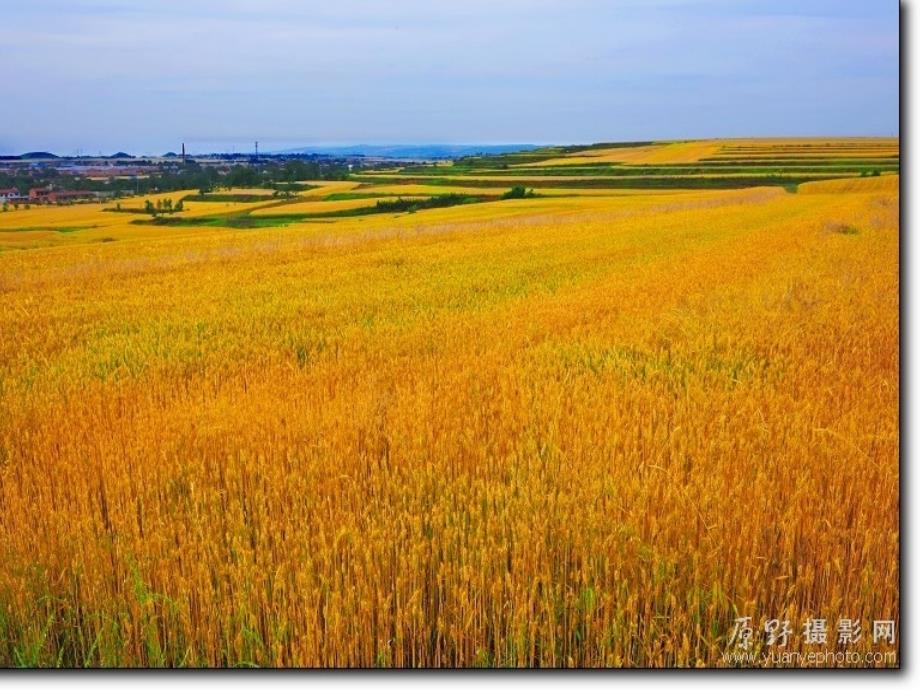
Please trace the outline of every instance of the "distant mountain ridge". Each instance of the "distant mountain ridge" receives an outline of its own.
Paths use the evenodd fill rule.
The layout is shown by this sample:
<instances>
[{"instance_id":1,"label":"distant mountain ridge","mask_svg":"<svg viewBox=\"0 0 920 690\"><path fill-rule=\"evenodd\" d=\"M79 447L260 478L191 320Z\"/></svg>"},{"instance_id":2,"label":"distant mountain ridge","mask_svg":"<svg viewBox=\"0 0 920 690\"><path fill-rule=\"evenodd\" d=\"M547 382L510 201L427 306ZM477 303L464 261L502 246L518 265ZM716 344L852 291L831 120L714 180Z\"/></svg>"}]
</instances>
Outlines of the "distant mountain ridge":
<instances>
[{"instance_id":1,"label":"distant mountain ridge","mask_svg":"<svg viewBox=\"0 0 920 690\"><path fill-rule=\"evenodd\" d=\"M309 146L273 152L280 154L308 154L313 153L334 156L359 156L401 159L449 159L478 154L502 154L537 149L539 145L527 144L414 144L368 145L357 144L339 146L327 145Z\"/></svg>"}]
</instances>

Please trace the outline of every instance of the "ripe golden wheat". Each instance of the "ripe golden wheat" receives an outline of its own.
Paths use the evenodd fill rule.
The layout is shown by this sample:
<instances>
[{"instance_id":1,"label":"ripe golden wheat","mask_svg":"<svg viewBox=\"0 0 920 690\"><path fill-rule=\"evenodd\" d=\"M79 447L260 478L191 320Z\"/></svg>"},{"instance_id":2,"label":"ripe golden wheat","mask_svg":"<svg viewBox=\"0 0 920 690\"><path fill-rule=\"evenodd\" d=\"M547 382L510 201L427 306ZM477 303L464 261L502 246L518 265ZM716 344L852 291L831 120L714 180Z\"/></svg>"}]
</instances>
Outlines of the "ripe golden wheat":
<instances>
[{"instance_id":1,"label":"ripe golden wheat","mask_svg":"<svg viewBox=\"0 0 920 690\"><path fill-rule=\"evenodd\" d=\"M736 616L788 618L798 630L807 617L893 618L898 612L898 190L855 186L793 194L771 189L519 200L255 231L150 228L127 240L0 252L0 665L535 666L721 666ZM869 634L853 649L871 649Z\"/></svg>"}]
</instances>

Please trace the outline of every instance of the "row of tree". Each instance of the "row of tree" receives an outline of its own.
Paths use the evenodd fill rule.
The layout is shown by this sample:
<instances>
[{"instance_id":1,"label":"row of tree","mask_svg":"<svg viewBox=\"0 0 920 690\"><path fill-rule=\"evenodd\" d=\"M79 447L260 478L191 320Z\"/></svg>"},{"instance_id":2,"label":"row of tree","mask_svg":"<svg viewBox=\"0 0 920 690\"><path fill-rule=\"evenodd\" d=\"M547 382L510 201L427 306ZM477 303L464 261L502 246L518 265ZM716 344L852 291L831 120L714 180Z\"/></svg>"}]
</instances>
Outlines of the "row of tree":
<instances>
[{"instance_id":1,"label":"row of tree","mask_svg":"<svg viewBox=\"0 0 920 690\"><path fill-rule=\"evenodd\" d=\"M181 199L174 205L172 199L168 198L164 200L158 199L155 204L149 199L145 201L145 212L151 214L154 218L161 213L171 214L176 212L180 212L184 210L184 203Z\"/></svg>"}]
</instances>

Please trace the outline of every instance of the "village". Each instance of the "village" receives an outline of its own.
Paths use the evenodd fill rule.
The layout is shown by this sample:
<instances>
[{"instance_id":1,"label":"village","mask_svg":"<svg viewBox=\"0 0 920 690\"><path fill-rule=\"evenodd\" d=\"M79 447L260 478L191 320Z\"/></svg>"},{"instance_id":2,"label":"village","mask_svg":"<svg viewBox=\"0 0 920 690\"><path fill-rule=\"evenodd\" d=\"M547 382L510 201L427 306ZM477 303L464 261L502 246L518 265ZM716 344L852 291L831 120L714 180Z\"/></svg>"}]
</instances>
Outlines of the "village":
<instances>
[{"instance_id":1,"label":"village","mask_svg":"<svg viewBox=\"0 0 920 690\"><path fill-rule=\"evenodd\" d=\"M15 208L22 204L66 204L84 201L94 201L111 198L116 194L112 192L108 192L56 189L52 186L30 189L27 194L22 194L18 188L13 187L5 189L0 189L0 202L6 207L11 205Z\"/></svg>"},{"instance_id":2,"label":"village","mask_svg":"<svg viewBox=\"0 0 920 690\"><path fill-rule=\"evenodd\" d=\"M95 202L165 191L197 189L204 193L222 186L275 187L305 179L343 179L351 170L381 164L381 162L355 155L344 157L307 153L256 154L222 154L186 155L184 143L179 154L171 152L159 156L135 157L125 153L94 157L64 157L45 152L34 152L13 156L0 156L0 210L7 211L39 205L66 205Z\"/></svg>"}]
</instances>

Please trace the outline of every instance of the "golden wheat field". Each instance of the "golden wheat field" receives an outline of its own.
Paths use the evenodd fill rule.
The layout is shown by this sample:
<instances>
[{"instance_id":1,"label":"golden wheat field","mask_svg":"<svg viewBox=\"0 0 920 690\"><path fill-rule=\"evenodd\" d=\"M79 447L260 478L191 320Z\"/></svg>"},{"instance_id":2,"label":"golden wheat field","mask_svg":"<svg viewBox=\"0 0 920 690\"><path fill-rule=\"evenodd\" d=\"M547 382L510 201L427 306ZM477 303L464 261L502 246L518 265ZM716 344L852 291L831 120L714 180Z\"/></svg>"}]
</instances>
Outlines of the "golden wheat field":
<instances>
[{"instance_id":1,"label":"golden wheat field","mask_svg":"<svg viewBox=\"0 0 920 690\"><path fill-rule=\"evenodd\" d=\"M799 633L809 618L827 619L831 628L843 617L861 620L865 634L848 651L892 651L870 639L872 619L899 619L899 179L897 174L783 186L609 193L598 190L254 228L137 225L98 204L17 210L0 217L0 666L543 667L678 667L774 664L728 658L736 618L784 619ZM695 142L591 154L649 163L698 160L729 145ZM277 210L362 209L374 200L320 200L323 194L357 189L347 181L305 193ZM189 201L189 217L239 209L244 205ZM810 651L800 633L785 651ZM276 209L246 204L263 221ZM898 665L887 656L853 665ZM391 195L402 189L389 178L379 187ZM424 195L423 185L411 181L404 191Z\"/></svg>"},{"instance_id":2,"label":"golden wheat field","mask_svg":"<svg viewBox=\"0 0 920 690\"><path fill-rule=\"evenodd\" d=\"M590 163L626 163L643 164L666 163L686 163L699 161L703 157L714 155L722 149L722 144L714 141L692 141L690 142L667 142L662 145L650 144L646 146L631 147L601 148L578 154L573 154L540 162L520 164L520 167L530 167L542 165L553 165L560 166ZM771 144L770 149L775 148Z\"/></svg>"}]
</instances>

